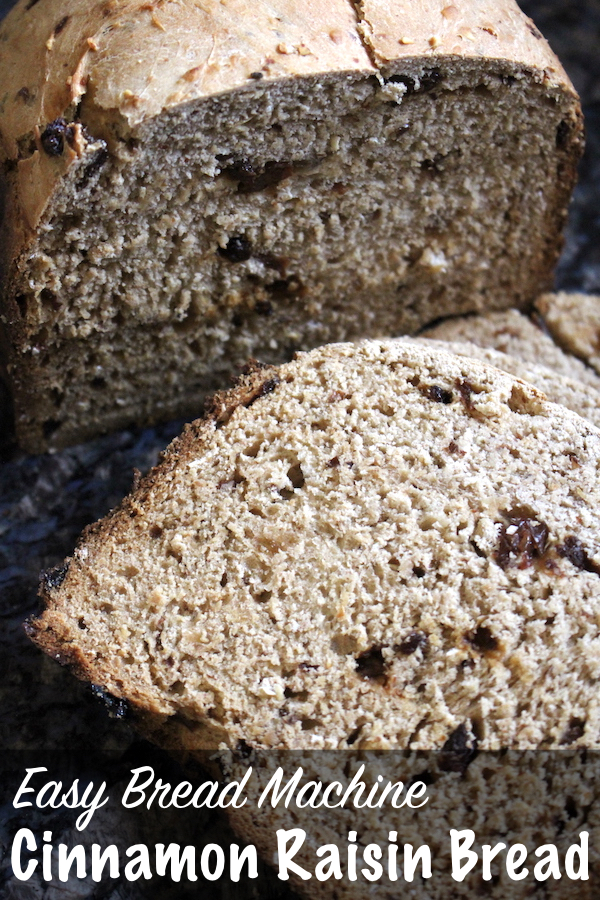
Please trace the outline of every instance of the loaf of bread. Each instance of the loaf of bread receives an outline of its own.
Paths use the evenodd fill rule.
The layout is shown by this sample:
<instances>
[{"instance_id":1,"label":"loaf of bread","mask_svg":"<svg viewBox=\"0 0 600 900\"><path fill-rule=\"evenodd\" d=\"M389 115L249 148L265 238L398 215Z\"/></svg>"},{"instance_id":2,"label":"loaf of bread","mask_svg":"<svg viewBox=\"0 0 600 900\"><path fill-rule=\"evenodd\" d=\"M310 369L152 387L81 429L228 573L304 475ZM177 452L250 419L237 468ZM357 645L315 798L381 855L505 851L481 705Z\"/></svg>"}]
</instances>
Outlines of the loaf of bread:
<instances>
[{"instance_id":1,"label":"loaf of bread","mask_svg":"<svg viewBox=\"0 0 600 900\"><path fill-rule=\"evenodd\" d=\"M126 701L160 743L194 751L215 748L442 748L457 731L482 749L599 745L600 577L599 430L571 411L549 402L536 388L489 365L450 354L435 345L403 340L326 346L282 366L251 370L233 391L217 396L207 417L191 425L121 507L86 533L71 560L43 580L46 612L27 626L33 641L82 677Z\"/></svg>"},{"instance_id":2,"label":"loaf of bread","mask_svg":"<svg viewBox=\"0 0 600 900\"><path fill-rule=\"evenodd\" d=\"M199 412L203 395L252 354L270 363L288 360L296 349L359 336L411 333L442 315L524 305L549 286L581 145L580 104L566 75L538 31L511 0L467 0L458 4L436 0L304 0L241 0L139 4L123 0L21 0L0 27L1 132L4 206L1 320L4 369L13 391L18 439L29 450L58 447L111 428Z\"/></svg>"},{"instance_id":3,"label":"loaf of bread","mask_svg":"<svg viewBox=\"0 0 600 900\"><path fill-rule=\"evenodd\" d=\"M600 376L600 296L578 293L561 292L554 294L545 294L536 301L536 307L553 338L565 351L576 356Z\"/></svg>"}]
</instances>

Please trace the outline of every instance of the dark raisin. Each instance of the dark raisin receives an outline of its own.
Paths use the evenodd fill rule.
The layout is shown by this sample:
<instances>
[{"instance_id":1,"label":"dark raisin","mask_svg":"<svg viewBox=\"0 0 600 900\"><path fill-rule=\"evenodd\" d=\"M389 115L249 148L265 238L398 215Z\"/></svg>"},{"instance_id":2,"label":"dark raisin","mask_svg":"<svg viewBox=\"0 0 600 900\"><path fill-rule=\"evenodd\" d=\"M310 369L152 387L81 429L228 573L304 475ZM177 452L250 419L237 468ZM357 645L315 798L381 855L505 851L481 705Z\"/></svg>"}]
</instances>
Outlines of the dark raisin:
<instances>
[{"instance_id":1,"label":"dark raisin","mask_svg":"<svg viewBox=\"0 0 600 900\"><path fill-rule=\"evenodd\" d=\"M442 403L448 405L452 403L454 398L452 391L447 390L437 385L432 385L422 389L423 393L430 399L435 402Z\"/></svg>"},{"instance_id":2,"label":"dark raisin","mask_svg":"<svg viewBox=\"0 0 600 900\"><path fill-rule=\"evenodd\" d=\"M69 568L69 563L63 563L41 573L41 585L44 590L51 590L56 589L61 586L65 579Z\"/></svg>"},{"instance_id":3,"label":"dark raisin","mask_svg":"<svg viewBox=\"0 0 600 900\"><path fill-rule=\"evenodd\" d=\"M263 73L259 71L255 71L255 72L250 73L249 77L255 80L259 80L263 79L264 75Z\"/></svg>"},{"instance_id":4,"label":"dark raisin","mask_svg":"<svg viewBox=\"0 0 600 900\"><path fill-rule=\"evenodd\" d=\"M598 575L600 575L600 565L589 558L588 553L579 539L573 536L569 536L565 540L563 545L557 548L560 556L569 560L578 569Z\"/></svg>"},{"instance_id":5,"label":"dark raisin","mask_svg":"<svg viewBox=\"0 0 600 900\"><path fill-rule=\"evenodd\" d=\"M329 460L327 464L328 469L329 468L336 468L340 466L340 461L338 456L336 456Z\"/></svg>"},{"instance_id":6,"label":"dark raisin","mask_svg":"<svg viewBox=\"0 0 600 900\"><path fill-rule=\"evenodd\" d=\"M428 641L427 635L421 632L412 632L398 645L393 648L395 652L405 655L413 655L416 651L425 647Z\"/></svg>"},{"instance_id":7,"label":"dark raisin","mask_svg":"<svg viewBox=\"0 0 600 900\"><path fill-rule=\"evenodd\" d=\"M561 740L561 745L569 745L574 743L582 737L585 731L586 722L573 716L570 721L567 729Z\"/></svg>"},{"instance_id":8,"label":"dark raisin","mask_svg":"<svg viewBox=\"0 0 600 900\"><path fill-rule=\"evenodd\" d=\"M64 29L70 20L70 16L66 15L58 22L54 29L54 36L57 37Z\"/></svg>"},{"instance_id":9,"label":"dark raisin","mask_svg":"<svg viewBox=\"0 0 600 900\"><path fill-rule=\"evenodd\" d=\"M382 647L374 647L362 653L355 659L356 665L356 670L361 677L365 679L380 680L385 678L386 666L382 651Z\"/></svg>"},{"instance_id":10,"label":"dark raisin","mask_svg":"<svg viewBox=\"0 0 600 900\"><path fill-rule=\"evenodd\" d=\"M72 127L68 125L65 119L60 117L47 125L40 138L42 147L49 156L57 157L63 155L65 139L72 140Z\"/></svg>"},{"instance_id":11,"label":"dark raisin","mask_svg":"<svg viewBox=\"0 0 600 900\"><path fill-rule=\"evenodd\" d=\"M254 394L246 404L248 408L257 400L273 392L281 382L279 376L276 375L262 383Z\"/></svg>"},{"instance_id":12,"label":"dark raisin","mask_svg":"<svg viewBox=\"0 0 600 900\"><path fill-rule=\"evenodd\" d=\"M217 253L232 262L235 263L246 261L252 256L252 244L247 238L241 235L235 235L230 237L225 248L219 247Z\"/></svg>"},{"instance_id":13,"label":"dark raisin","mask_svg":"<svg viewBox=\"0 0 600 900\"><path fill-rule=\"evenodd\" d=\"M467 641L474 647L482 652L490 652L495 651L498 647L498 641L487 626L479 626L473 633L467 636Z\"/></svg>"},{"instance_id":14,"label":"dark raisin","mask_svg":"<svg viewBox=\"0 0 600 900\"><path fill-rule=\"evenodd\" d=\"M506 569L512 564L517 564L521 568L527 568L532 564L533 560L542 558L546 551L549 534L548 526L534 517L521 516L521 512L530 512L523 510L514 510L505 514L509 522L502 525L500 531L497 548L494 555L495 560L502 568Z\"/></svg>"},{"instance_id":15,"label":"dark raisin","mask_svg":"<svg viewBox=\"0 0 600 900\"><path fill-rule=\"evenodd\" d=\"M420 579L424 577L425 577L426 573L425 569L419 566L415 566L414 568L413 566L413 573L416 577Z\"/></svg>"},{"instance_id":16,"label":"dark raisin","mask_svg":"<svg viewBox=\"0 0 600 900\"><path fill-rule=\"evenodd\" d=\"M102 686L91 684L91 690L94 695L103 702L108 711L110 718L122 719L128 716L130 710L127 701L121 698L116 697L109 692Z\"/></svg>"},{"instance_id":17,"label":"dark raisin","mask_svg":"<svg viewBox=\"0 0 600 900\"><path fill-rule=\"evenodd\" d=\"M477 754L477 742L475 738L470 738L465 724L461 724L449 737L441 750L439 764L441 770L448 772L457 772L464 773L469 765Z\"/></svg>"}]
</instances>

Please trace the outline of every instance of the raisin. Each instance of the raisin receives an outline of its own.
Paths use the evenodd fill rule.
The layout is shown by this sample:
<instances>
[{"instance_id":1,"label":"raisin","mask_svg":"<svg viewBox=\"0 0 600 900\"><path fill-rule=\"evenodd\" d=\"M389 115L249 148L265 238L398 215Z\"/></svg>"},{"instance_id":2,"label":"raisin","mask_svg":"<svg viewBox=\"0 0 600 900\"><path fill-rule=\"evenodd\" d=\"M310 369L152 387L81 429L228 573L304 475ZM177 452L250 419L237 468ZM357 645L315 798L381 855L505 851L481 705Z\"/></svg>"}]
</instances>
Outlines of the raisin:
<instances>
[{"instance_id":1,"label":"raisin","mask_svg":"<svg viewBox=\"0 0 600 900\"><path fill-rule=\"evenodd\" d=\"M477 742L475 738L470 738L465 724L461 724L448 738L441 751L439 764L442 771L464 773L477 754Z\"/></svg>"},{"instance_id":2,"label":"raisin","mask_svg":"<svg viewBox=\"0 0 600 900\"><path fill-rule=\"evenodd\" d=\"M336 456L329 460L327 464L328 469L329 468L336 468L340 466L340 461L338 456Z\"/></svg>"},{"instance_id":3,"label":"raisin","mask_svg":"<svg viewBox=\"0 0 600 900\"><path fill-rule=\"evenodd\" d=\"M413 574L418 578L420 579L426 576L426 570L420 566L417 566L413 567Z\"/></svg>"},{"instance_id":4,"label":"raisin","mask_svg":"<svg viewBox=\"0 0 600 900\"><path fill-rule=\"evenodd\" d=\"M259 71L255 71L255 72L250 73L249 77L252 79L257 80L261 80L265 77L263 73Z\"/></svg>"},{"instance_id":5,"label":"raisin","mask_svg":"<svg viewBox=\"0 0 600 900\"><path fill-rule=\"evenodd\" d=\"M467 636L467 641L474 647L482 652L492 652L498 648L498 641L487 626L479 626L473 633Z\"/></svg>"},{"instance_id":6,"label":"raisin","mask_svg":"<svg viewBox=\"0 0 600 900\"><path fill-rule=\"evenodd\" d=\"M406 637L400 644L394 647L394 652L406 655L412 655L418 650L425 647L428 641L427 635L421 632L413 632Z\"/></svg>"},{"instance_id":7,"label":"raisin","mask_svg":"<svg viewBox=\"0 0 600 900\"><path fill-rule=\"evenodd\" d=\"M424 395L433 401L447 405L452 404L454 397L452 391L447 390L438 385L434 385L422 387L421 390Z\"/></svg>"},{"instance_id":8,"label":"raisin","mask_svg":"<svg viewBox=\"0 0 600 900\"><path fill-rule=\"evenodd\" d=\"M513 562L518 564L520 569L530 567L534 559L542 558L546 551L549 534L548 526L543 522L536 519L533 510L515 510L505 514L509 521L501 526L497 549L495 553L495 560L503 569L507 569ZM531 513L530 517L522 514L527 512Z\"/></svg>"},{"instance_id":9,"label":"raisin","mask_svg":"<svg viewBox=\"0 0 600 900\"><path fill-rule=\"evenodd\" d=\"M103 702L108 712L110 718L122 719L127 717L130 710L128 702L121 698L116 697L109 692L102 686L91 684L91 690L94 695Z\"/></svg>"},{"instance_id":10,"label":"raisin","mask_svg":"<svg viewBox=\"0 0 600 900\"><path fill-rule=\"evenodd\" d=\"M225 258L234 263L247 261L252 255L252 244L247 238L241 235L235 235L230 237L225 248L218 247L218 253Z\"/></svg>"},{"instance_id":11,"label":"raisin","mask_svg":"<svg viewBox=\"0 0 600 900\"><path fill-rule=\"evenodd\" d=\"M69 565L68 563L63 563L41 573L41 584L44 590L51 590L56 589L61 586L65 579L68 571Z\"/></svg>"},{"instance_id":12,"label":"raisin","mask_svg":"<svg viewBox=\"0 0 600 900\"><path fill-rule=\"evenodd\" d=\"M67 124L65 119L61 117L48 124L41 136L41 143L44 150L49 156L57 157L63 155L65 138L68 138L71 130Z\"/></svg>"},{"instance_id":13,"label":"raisin","mask_svg":"<svg viewBox=\"0 0 600 900\"><path fill-rule=\"evenodd\" d=\"M569 536L565 540L563 545L557 548L559 555L569 560L577 569L600 575L600 565L590 559L588 553L579 539L573 536Z\"/></svg>"},{"instance_id":14,"label":"raisin","mask_svg":"<svg viewBox=\"0 0 600 900\"><path fill-rule=\"evenodd\" d=\"M363 679L379 680L385 679L386 665L383 655L381 646L377 646L363 652L355 659L356 665L356 670Z\"/></svg>"}]
</instances>

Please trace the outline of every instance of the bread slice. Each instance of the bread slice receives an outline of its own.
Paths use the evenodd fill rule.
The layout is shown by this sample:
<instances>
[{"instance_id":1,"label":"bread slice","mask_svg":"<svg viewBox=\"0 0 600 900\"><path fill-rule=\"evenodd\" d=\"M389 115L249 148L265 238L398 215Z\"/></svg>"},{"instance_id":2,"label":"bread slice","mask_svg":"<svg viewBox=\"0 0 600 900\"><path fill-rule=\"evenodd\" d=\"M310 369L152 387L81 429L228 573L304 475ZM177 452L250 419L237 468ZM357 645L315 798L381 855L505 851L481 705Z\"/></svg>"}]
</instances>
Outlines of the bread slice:
<instances>
[{"instance_id":1,"label":"bread slice","mask_svg":"<svg viewBox=\"0 0 600 900\"><path fill-rule=\"evenodd\" d=\"M566 741L593 747L599 744L600 575L599 430L574 413L548 401L536 388L488 365L407 340L326 346L280 367L252 370L233 391L217 396L208 417L189 426L122 506L86 533L70 561L43 581L46 612L28 626L33 641L78 674L128 702L161 743L196 750L221 747L298 748L440 748L458 728L477 737L481 748L558 746Z\"/></svg>"},{"instance_id":2,"label":"bread slice","mask_svg":"<svg viewBox=\"0 0 600 900\"><path fill-rule=\"evenodd\" d=\"M566 351L582 360L600 376L600 296L578 293L559 292L554 294L545 294L536 301L536 307L556 343Z\"/></svg>"},{"instance_id":3,"label":"bread slice","mask_svg":"<svg viewBox=\"0 0 600 900\"><path fill-rule=\"evenodd\" d=\"M469 0L460 4L333 0L229 0L225 3L106 4L105 0L21 0L0 27L0 72L5 98L0 116L5 192L3 291L4 367L13 390L19 442L30 451L59 446L123 425L198 414L203 396L252 354L272 364L290 358L294 350L333 340L413 332L442 315L528 304L549 284L583 139L577 95L550 49L513 0Z\"/></svg>"},{"instance_id":4,"label":"bread slice","mask_svg":"<svg viewBox=\"0 0 600 900\"><path fill-rule=\"evenodd\" d=\"M466 342L501 352L527 365L541 366L567 378L600 391L600 378L593 369L557 343L540 322L533 321L527 316L515 310L448 319L422 332L422 337L451 342Z\"/></svg>"},{"instance_id":5,"label":"bread slice","mask_svg":"<svg viewBox=\"0 0 600 900\"><path fill-rule=\"evenodd\" d=\"M502 352L467 342L455 341L443 341L435 339L435 343L449 352L468 358L484 361L533 385L544 393L551 402L558 403L572 410L593 423L596 427L600 427L600 378L597 389L564 376L544 366L525 362ZM429 343L434 339L420 338L419 342Z\"/></svg>"}]
</instances>

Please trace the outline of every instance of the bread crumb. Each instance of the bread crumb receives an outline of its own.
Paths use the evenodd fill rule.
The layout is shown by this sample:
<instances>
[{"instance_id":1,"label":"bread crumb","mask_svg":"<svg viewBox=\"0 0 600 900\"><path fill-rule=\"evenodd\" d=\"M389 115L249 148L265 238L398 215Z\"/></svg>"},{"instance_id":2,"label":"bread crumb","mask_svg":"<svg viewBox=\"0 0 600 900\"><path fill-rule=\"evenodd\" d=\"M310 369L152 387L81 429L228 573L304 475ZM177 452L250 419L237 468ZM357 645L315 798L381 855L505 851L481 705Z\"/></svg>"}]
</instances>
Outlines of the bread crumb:
<instances>
[{"instance_id":1,"label":"bread crumb","mask_svg":"<svg viewBox=\"0 0 600 900\"><path fill-rule=\"evenodd\" d=\"M415 43L415 41L414 40L407 37L403 37L399 39L399 43L402 45L411 45Z\"/></svg>"}]
</instances>

